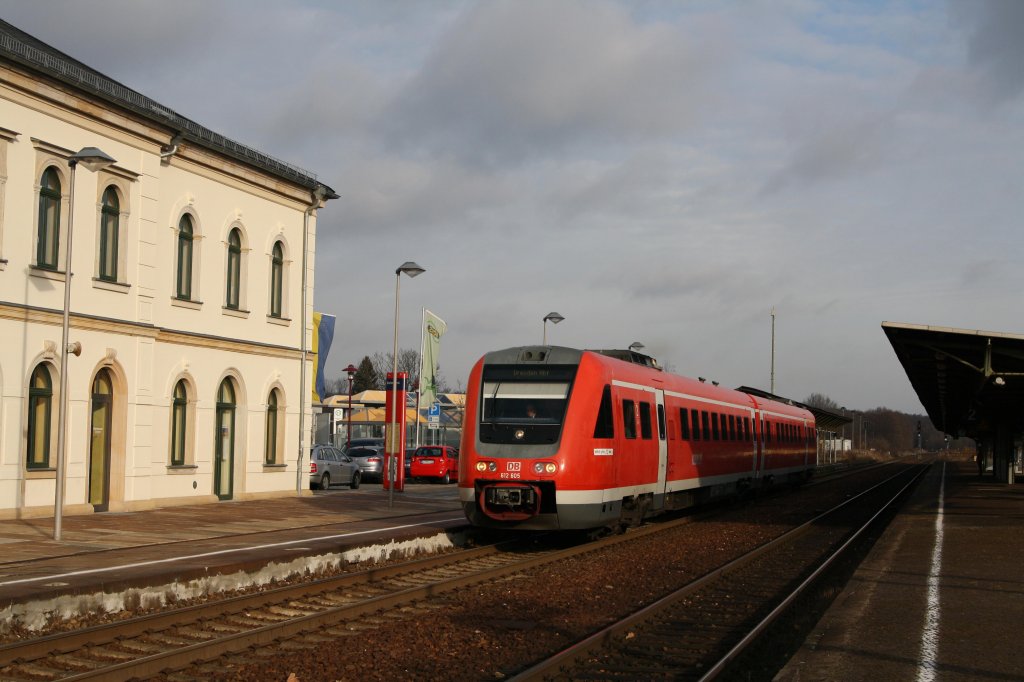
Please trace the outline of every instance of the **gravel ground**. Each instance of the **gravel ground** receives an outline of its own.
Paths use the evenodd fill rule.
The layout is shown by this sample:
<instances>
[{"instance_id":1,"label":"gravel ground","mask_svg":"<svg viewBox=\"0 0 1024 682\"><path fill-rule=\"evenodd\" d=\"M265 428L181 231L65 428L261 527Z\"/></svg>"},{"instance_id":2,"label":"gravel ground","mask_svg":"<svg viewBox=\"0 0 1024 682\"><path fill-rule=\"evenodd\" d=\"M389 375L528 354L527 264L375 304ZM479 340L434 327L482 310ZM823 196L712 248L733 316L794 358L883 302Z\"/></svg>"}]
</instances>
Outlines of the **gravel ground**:
<instances>
[{"instance_id":1,"label":"gravel ground","mask_svg":"<svg viewBox=\"0 0 1024 682\"><path fill-rule=\"evenodd\" d=\"M409 609L409 617L388 620L371 630L364 623L317 634L276 650L234 659L218 668L196 668L177 678L308 682L323 680L502 680L599 628L770 539L846 497L849 484L840 481L729 508L716 517L521 574L501 582L464 589Z\"/></svg>"}]
</instances>

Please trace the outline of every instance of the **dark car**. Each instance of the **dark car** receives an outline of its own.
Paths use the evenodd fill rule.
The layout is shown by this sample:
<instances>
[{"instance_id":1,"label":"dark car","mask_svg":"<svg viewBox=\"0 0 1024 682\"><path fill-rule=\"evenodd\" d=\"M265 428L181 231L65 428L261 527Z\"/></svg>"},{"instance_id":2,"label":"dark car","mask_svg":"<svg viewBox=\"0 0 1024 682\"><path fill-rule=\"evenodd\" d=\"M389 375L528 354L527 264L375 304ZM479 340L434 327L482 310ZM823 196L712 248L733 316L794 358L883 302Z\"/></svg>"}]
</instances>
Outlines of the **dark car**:
<instances>
[{"instance_id":1,"label":"dark car","mask_svg":"<svg viewBox=\"0 0 1024 682\"><path fill-rule=\"evenodd\" d=\"M447 484L458 479L458 452L454 447L437 445L433 446L422 446L416 450L411 462L410 475L414 478L429 478L438 479Z\"/></svg>"},{"instance_id":2,"label":"dark car","mask_svg":"<svg viewBox=\"0 0 1024 682\"><path fill-rule=\"evenodd\" d=\"M382 480L382 476L384 461L384 448L376 446L353 446L344 453L350 457L359 464L360 471L364 480L374 480L378 481Z\"/></svg>"},{"instance_id":3,"label":"dark car","mask_svg":"<svg viewBox=\"0 0 1024 682\"><path fill-rule=\"evenodd\" d=\"M328 490L332 483L344 483L355 489L359 487L362 478L362 474L358 463L335 447L327 445L314 445L310 453L310 487Z\"/></svg>"},{"instance_id":4,"label":"dark car","mask_svg":"<svg viewBox=\"0 0 1024 682\"><path fill-rule=\"evenodd\" d=\"M382 438L372 437L374 438L353 438L347 443L338 447L344 451L352 448L361 447L384 447L384 439Z\"/></svg>"},{"instance_id":5,"label":"dark car","mask_svg":"<svg viewBox=\"0 0 1024 682\"><path fill-rule=\"evenodd\" d=\"M404 471L406 481L410 478L410 471L412 459L416 451L416 448L406 448L404 455Z\"/></svg>"}]
</instances>

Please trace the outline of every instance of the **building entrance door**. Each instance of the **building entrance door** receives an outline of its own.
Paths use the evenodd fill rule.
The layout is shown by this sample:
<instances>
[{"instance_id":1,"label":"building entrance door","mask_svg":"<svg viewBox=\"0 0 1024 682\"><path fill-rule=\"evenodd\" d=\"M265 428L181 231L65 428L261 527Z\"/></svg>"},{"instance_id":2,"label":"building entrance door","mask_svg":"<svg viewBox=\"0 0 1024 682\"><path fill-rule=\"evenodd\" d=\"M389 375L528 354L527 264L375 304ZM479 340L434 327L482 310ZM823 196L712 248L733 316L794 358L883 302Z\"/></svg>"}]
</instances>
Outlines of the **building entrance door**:
<instances>
[{"instance_id":1,"label":"building entrance door","mask_svg":"<svg viewBox=\"0 0 1024 682\"><path fill-rule=\"evenodd\" d=\"M91 399L91 428L89 457L88 500L98 512L107 511L109 506L111 442L111 420L113 408L113 396L112 383L108 370L103 369L97 375L93 383Z\"/></svg>"},{"instance_id":2,"label":"building entrance door","mask_svg":"<svg viewBox=\"0 0 1024 682\"><path fill-rule=\"evenodd\" d=\"M216 412L216 426L217 430L215 448L214 475L214 484L215 492L220 500L228 500L233 498L233 463L235 419L235 395L230 379L224 379L218 392Z\"/></svg>"}]
</instances>

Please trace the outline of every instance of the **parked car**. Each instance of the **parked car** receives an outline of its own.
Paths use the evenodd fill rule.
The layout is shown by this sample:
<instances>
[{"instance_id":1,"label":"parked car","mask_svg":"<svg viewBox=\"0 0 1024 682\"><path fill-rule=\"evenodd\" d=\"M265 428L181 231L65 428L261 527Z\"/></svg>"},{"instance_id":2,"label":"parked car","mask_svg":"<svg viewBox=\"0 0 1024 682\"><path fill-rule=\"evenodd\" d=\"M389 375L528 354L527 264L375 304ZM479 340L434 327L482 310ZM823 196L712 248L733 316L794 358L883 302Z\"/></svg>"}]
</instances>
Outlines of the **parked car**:
<instances>
[{"instance_id":1,"label":"parked car","mask_svg":"<svg viewBox=\"0 0 1024 682\"><path fill-rule=\"evenodd\" d=\"M350 442L340 445L339 448L343 451L358 447L384 447L384 438L353 438Z\"/></svg>"},{"instance_id":2,"label":"parked car","mask_svg":"<svg viewBox=\"0 0 1024 682\"><path fill-rule=\"evenodd\" d=\"M406 481L410 478L411 465L412 459L416 451L416 448L406 448L404 456L404 471Z\"/></svg>"},{"instance_id":3,"label":"parked car","mask_svg":"<svg viewBox=\"0 0 1024 682\"><path fill-rule=\"evenodd\" d=\"M410 474L412 478L430 478L439 479L445 484L458 480L458 452L454 447L434 445L436 446L422 446L417 449L412 459Z\"/></svg>"},{"instance_id":4,"label":"parked car","mask_svg":"<svg viewBox=\"0 0 1024 682\"><path fill-rule=\"evenodd\" d=\"M334 447L327 445L314 445L310 454L310 487L328 490L332 483L346 483L353 489L359 488L362 477L362 473L358 462Z\"/></svg>"},{"instance_id":5,"label":"parked car","mask_svg":"<svg viewBox=\"0 0 1024 682\"><path fill-rule=\"evenodd\" d=\"M384 459L384 450L383 446L373 446L369 445L357 446L354 445L345 453L359 464L363 480L382 480L382 476Z\"/></svg>"}]
</instances>

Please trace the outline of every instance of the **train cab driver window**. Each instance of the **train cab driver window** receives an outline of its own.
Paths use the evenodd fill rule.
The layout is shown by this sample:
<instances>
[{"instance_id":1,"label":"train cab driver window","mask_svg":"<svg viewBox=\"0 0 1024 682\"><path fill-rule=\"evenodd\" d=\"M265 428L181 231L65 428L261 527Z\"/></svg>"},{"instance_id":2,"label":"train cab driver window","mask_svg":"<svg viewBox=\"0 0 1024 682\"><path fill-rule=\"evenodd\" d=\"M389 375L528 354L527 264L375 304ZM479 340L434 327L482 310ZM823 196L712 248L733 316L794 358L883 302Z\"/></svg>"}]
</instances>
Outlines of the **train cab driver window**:
<instances>
[{"instance_id":1,"label":"train cab driver window","mask_svg":"<svg viewBox=\"0 0 1024 682\"><path fill-rule=\"evenodd\" d=\"M594 432L594 438L614 438L614 424L612 406L611 390L609 385L605 385L602 395L601 402L598 411Z\"/></svg>"}]
</instances>

